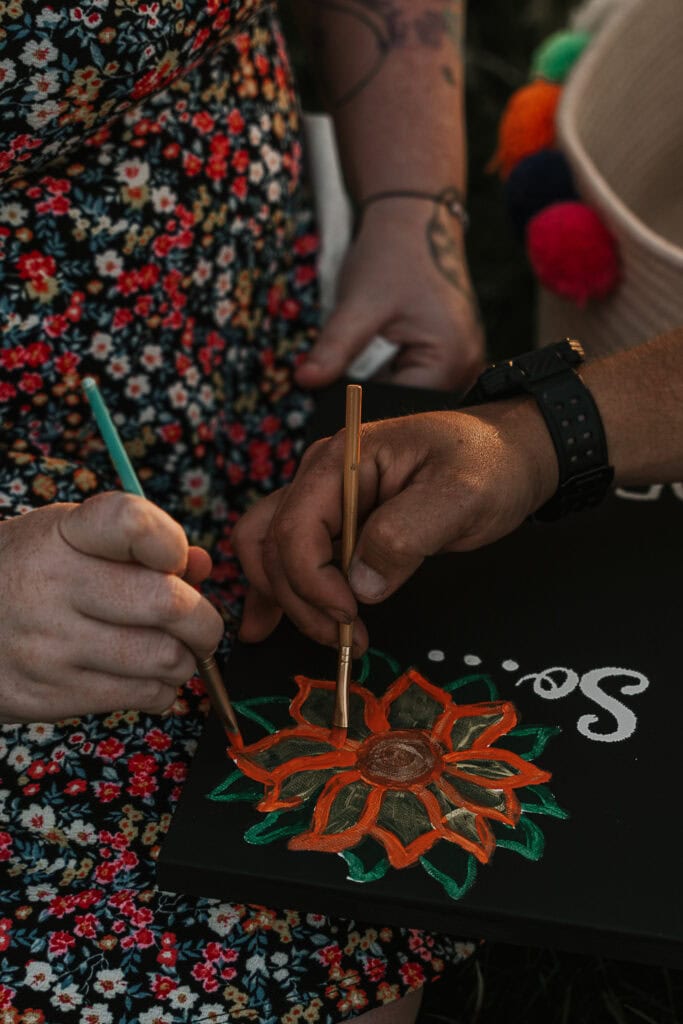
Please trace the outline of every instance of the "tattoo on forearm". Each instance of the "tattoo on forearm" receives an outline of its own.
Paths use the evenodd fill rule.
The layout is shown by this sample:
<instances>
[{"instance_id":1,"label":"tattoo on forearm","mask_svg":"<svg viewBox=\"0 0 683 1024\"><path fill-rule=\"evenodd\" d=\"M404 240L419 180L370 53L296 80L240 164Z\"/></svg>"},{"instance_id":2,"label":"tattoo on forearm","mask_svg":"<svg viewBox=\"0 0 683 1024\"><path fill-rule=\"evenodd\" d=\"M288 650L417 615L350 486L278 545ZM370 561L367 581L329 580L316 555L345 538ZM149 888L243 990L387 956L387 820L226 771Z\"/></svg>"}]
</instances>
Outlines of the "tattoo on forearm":
<instances>
[{"instance_id":1,"label":"tattoo on forearm","mask_svg":"<svg viewBox=\"0 0 683 1024\"><path fill-rule=\"evenodd\" d=\"M440 48L444 40L449 40L460 50L462 43L462 9L460 4L449 4L440 10L432 9L426 11L413 21L414 30L422 45L436 49Z\"/></svg>"},{"instance_id":2,"label":"tattoo on forearm","mask_svg":"<svg viewBox=\"0 0 683 1024\"><path fill-rule=\"evenodd\" d=\"M352 76L353 81L335 89L329 81L324 82L331 108L337 109L349 102L365 89L381 70L390 52L410 45L439 50L446 45L455 49L457 55L462 56L464 25L463 0L432 0L432 6L415 15L411 0L307 0L313 11L315 49L320 58L322 72L328 63L324 56L334 30L329 23L329 16L352 19L357 26L365 30L371 42L372 51L364 68L357 67ZM456 85L454 68L449 64L441 67L442 78L450 85ZM356 59L360 66L361 60L357 54Z\"/></svg>"},{"instance_id":3,"label":"tattoo on forearm","mask_svg":"<svg viewBox=\"0 0 683 1024\"><path fill-rule=\"evenodd\" d=\"M467 275L463 273L463 256L452 232L447 206L439 199L435 199L429 219L426 226L426 239L432 261L439 272L448 282L465 296L474 310L478 320L481 320L478 302ZM457 190L448 190L458 194Z\"/></svg>"}]
</instances>

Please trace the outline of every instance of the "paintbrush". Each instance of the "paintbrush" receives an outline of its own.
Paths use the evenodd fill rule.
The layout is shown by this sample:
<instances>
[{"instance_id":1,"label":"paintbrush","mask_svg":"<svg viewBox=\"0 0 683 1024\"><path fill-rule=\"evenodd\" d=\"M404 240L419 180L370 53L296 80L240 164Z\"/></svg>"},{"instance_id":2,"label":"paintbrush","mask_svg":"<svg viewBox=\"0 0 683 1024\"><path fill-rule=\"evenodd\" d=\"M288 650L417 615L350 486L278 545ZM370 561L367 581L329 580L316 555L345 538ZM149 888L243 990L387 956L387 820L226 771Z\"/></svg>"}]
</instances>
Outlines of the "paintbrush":
<instances>
[{"instance_id":1,"label":"paintbrush","mask_svg":"<svg viewBox=\"0 0 683 1024\"><path fill-rule=\"evenodd\" d=\"M357 535L359 470L360 466L360 441L362 390L361 385L351 384L346 389L345 441L344 454L342 540L341 563L342 570L347 579ZM334 711L331 734L334 744L340 744L345 741L349 722L349 690L351 679L353 635L353 623L339 623L339 649Z\"/></svg>"},{"instance_id":2,"label":"paintbrush","mask_svg":"<svg viewBox=\"0 0 683 1024\"><path fill-rule=\"evenodd\" d=\"M145 497L143 490L99 389L94 379L86 376L82 382L83 390L90 405L103 441L116 471L126 492ZM198 672L204 683L213 707L221 722L231 744L236 747L244 746L233 707L227 694L219 668L213 655L206 658L195 656Z\"/></svg>"}]
</instances>

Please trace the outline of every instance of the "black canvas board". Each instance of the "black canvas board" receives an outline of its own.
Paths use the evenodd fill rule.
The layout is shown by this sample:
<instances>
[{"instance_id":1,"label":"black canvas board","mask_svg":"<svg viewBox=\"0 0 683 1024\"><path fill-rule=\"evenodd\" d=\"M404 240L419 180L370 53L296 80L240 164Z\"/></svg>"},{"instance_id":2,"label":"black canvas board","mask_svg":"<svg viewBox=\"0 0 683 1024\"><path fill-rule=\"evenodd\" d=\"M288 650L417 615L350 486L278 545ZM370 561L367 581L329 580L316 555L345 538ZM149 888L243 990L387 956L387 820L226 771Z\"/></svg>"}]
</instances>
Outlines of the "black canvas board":
<instances>
[{"instance_id":1,"label":"black canvas board","mask_svg":"<svg viewBox=\"0 0 683 1024\"><path fill-rule=\"evenodd\" d=\"M681 690L680 686L682 503L666 489L658 501L644 502L612 497L599 509L550 526L525 525L513 535L476 552L433 557L389 602L362 611L374 647L389 653L404 669L412 664L434 683L445 683L469 671L489 672L501 696L517 705L524 723L560 726L561 731L534 762L554 774L549 785L570 819L537 818L547 841L542 859L533 863L508 850L497 850L490 864L479 867L476 885L460 901L453 901L419 867L390 872L379 881L361 884L346 880L346 863L337 855L288 851L284 840L265 846L247 846L241 835L263 815L247 803L215 804L205 796L231 772L220 727L210 720L159 859L159 885L176 891L341 915L379 924L392 924L683 966L683 903L680 880ZM263 645L237 646L226 669L230 692L236 701L259 694L294 694L294 674L333 679L336 668L335 652L313 645L286 623ZM617 719L578 688L560 699L544 700L522 676L559 666L573 669L581 679L597 668L613 666L642 673L650 683L642 693L624 694L619 689L630 680L613 675L602 683L603 691L638 716L634 733L618 743L592 739L579 732L578 723L593 714L592 730L615 732ZM248 722L244 739L254 741L261 733ZM465 666L466 654L482 658L477 669ZM435 663L428 654L440 650L444 659Z\"/></svg>"}]
</instances>

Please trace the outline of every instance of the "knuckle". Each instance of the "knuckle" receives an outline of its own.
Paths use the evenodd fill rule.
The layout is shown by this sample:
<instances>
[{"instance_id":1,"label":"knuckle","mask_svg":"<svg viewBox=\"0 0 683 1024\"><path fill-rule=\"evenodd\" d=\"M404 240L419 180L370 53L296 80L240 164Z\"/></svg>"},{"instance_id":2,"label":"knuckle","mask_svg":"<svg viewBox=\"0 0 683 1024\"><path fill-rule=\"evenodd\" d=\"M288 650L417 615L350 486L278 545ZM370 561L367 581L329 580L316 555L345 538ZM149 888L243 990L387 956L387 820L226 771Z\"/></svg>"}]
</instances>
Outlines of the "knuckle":
<instances>
[{"instance_id":1,"label":"knuckle","mask_svg":"<svg viewBox=\"0 0 683 1024\"><path fill-rule=\"evenodd\" d=\"M130 495L123 494L118 508L114 507L114 509L119 527L131 543L143 537L155 527L153 511L149 503Z\"/></svg>"},{"instance_id":2,"label":"knuckle","mask_svg":"<svg viewBox=\"0 0 683 1024\"><path fill-rule=\"evenodd\" d=\"M299 474L306 472L316 463L321 456L329 439L321 439L314 442L307 447L302 456L299 467Z\"/></svg>"},{"instance_id":3,"label":"knuckle","mask_svg":"<svg viewBox=\"0 0 683 1024\"><path fill-rule=\"evenodd\" d=\"M332 465L336 465L343 456L345 440L345 431L343 427L333 436L321 439L316 441L308 447L301 461L301 470L310 473L327 473Z\"/></svg>"},{"instance_id":4,"label":"knuckle","mask_svg":"<svg viewBox=\"0 0 683 1024\"><path fill-rule=\"evenodd\" d=\"M273 521L269 535L266 541L266 545L268 549L269 556L273 555L275 550L279 548L284 548L293 536L297 536L300 531L300 524L299 517L293 512L288 512L283 510Z\"/></svg>"},{"instance_id":5,"label":"knuckle","mask_svg":"<svg viewBox=\"0 0 683 1024\"><path fill-rule=\"evenodd\" d=\"M411 524L399 515L391 518L384 517L369 525L365 539L365 547L368 552L381 560L402 563L412 560L415 555Z\"/></svg>"},{"instance_id":6,"label":"knuckle","mask_svg":"<svg viewBox=\"0 0 683 1024\"><path fill-rule=\"evenodd\" d=\"M185 586L176 576L159 574L159 579L152 593L152 603L156 619L165 623L175 624L185 616L188 612Z\"/></svg>"},{"instance_id":7,"label":"knuckle","mask_svg":"<svg viewBox=\"0 0 683 1024\"><path fill-rule=\"evenodd\" d=\"M191 674L191 669L187 673L189 653L184 645L177 639L165 634L161 639L156 660L156 664L161 675L166 678L182 678L185 673L188 679Z\"/></svg>"}]
</instances>

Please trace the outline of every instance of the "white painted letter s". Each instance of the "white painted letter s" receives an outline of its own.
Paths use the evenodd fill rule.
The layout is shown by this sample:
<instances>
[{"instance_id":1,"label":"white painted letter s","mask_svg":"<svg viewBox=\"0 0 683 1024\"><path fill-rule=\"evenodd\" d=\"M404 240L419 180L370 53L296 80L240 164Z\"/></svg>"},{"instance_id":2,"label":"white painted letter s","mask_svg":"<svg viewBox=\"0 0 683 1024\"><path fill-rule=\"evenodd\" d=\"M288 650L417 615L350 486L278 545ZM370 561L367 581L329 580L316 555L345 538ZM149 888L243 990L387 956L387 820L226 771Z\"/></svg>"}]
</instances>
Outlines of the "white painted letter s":
<instances>
[{"instance_id":1,"label":"white painted letter s","mask_svg":"<svg viewBox=\"0 0 683 1024\"><path fill-rule=\"evenodd\" d=\"M600 684L606 678L627 677L637 681L623 684L618 688L621 694L639 694L649 687L649 678L634 670L612 667L590 670L582 676L579 685L581 692L600 707L614 716L618 727L613 732L599 732L590 727L599 721L598 715L590 714L581 716L577 723L577 730L584 736L593 740L605 742L617 742L629 738L635 731L637 724L637 717L625 704L603 691Z\"/></svg>"}]
</instances>

